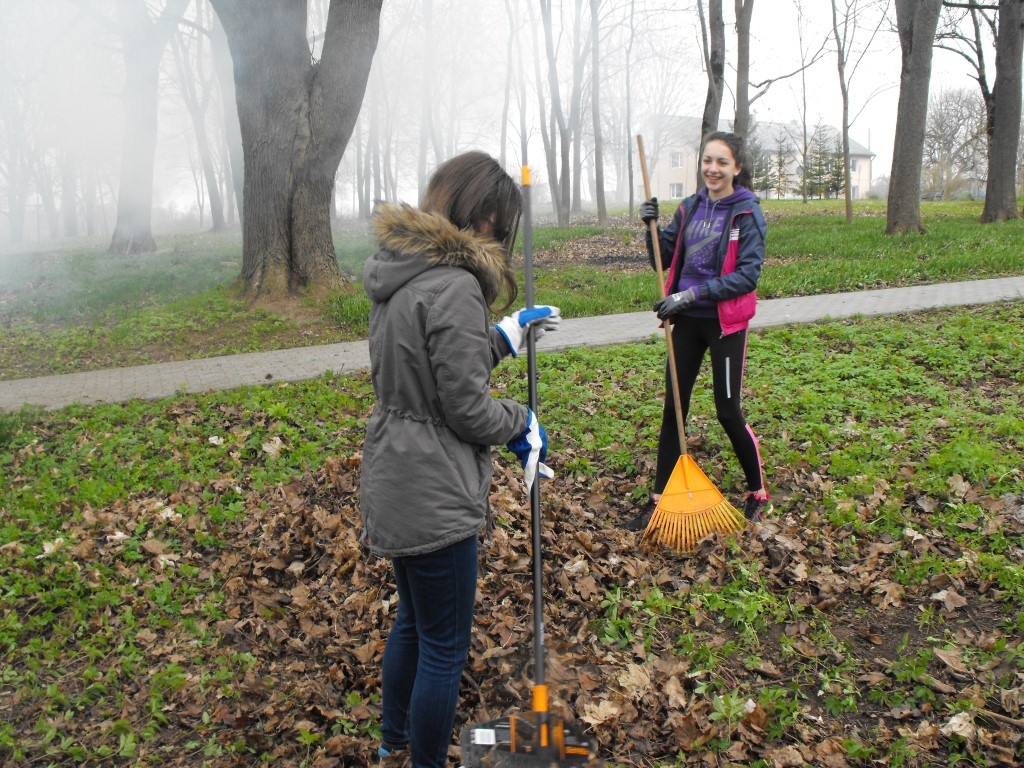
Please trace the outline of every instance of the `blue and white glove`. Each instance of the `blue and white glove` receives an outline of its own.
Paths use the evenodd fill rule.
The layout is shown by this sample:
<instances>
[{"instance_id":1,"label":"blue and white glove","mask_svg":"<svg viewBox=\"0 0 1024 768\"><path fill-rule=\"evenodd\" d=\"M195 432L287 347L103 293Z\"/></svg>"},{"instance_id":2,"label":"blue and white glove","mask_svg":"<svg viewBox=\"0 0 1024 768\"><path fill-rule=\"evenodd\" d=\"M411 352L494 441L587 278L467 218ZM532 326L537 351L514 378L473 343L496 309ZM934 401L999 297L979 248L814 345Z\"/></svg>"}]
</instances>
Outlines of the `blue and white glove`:
<instances>
[{"instance_id":1,"label":"blue and white glove","mask_svg":"<svg viewBox=\"0 0 1024 768\"><path fill-rule=\"evenodd\" d=\"M539 474L541 478L551 479L554 475L553 471L543 462L546 457L548 443L546 433L532 411L528 409L527 429L518 436L508 443L506 447L518 457L524 470L525 479L527 490L531 491L535 477Z\"/></svg>"},{"instance_id":2,"label":"blue and white glove","mask_svg":"<svg viewBox=\"0 0 1024 768\"><path fill-rule=\"evenodd\" d=\"M504 317L496 324L496 328L503 334L513 357L517 357L518 351L525 345L528 330L532 325L535 329L535 340L539 340L545 332L557 330L557 326L561 321L560 309L556 306L544 305L538 305L533 307L520 309L509 316Z\"/></svg>"}]
</instances>

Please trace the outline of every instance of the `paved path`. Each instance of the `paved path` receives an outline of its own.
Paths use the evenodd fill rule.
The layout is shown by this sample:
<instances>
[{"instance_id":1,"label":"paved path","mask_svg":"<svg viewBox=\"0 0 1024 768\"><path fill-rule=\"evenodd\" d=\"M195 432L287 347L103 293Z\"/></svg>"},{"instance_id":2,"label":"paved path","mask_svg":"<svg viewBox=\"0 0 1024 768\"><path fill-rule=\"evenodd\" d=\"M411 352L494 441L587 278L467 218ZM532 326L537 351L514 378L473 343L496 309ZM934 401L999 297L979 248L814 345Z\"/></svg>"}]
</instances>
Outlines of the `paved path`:
<instances>
[{"instance_id":1,"label":"paved path","mask_svg":"<svg viewBox=\"0 0 1024 768\"><path fill-rule=\"evenodd\" d=\"M15 410L26 404L53 409L76 403L118 402L136 398L155 399L182 393L196 393L282 381L296 381L314 378L328 371L349 373L370 366L366 341L353 342L140 366L0 382L0 409ZM848 317L903 313L948 306L981 304L1024 299L1024 276L761 301L752 328L757 328ZM600 345L642 341L662 332L652 312L641 312L576 319L564 319L557 333L546 334L537 344L540 351L587 345Z\"/></svg>"}]
</instances>

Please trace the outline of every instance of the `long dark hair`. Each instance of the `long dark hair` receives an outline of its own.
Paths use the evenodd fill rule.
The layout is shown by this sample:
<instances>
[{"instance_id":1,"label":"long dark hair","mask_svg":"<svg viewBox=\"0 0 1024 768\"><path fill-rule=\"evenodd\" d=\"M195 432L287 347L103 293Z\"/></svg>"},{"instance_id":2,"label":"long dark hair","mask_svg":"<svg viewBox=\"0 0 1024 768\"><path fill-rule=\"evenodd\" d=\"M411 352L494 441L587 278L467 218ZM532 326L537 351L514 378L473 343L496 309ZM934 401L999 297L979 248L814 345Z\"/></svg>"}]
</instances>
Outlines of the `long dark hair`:
<instances>
[{"instance_id":1,"label":"long dark hair","mask_svg":"<svg viewBox=\"0 0 1024 768\"><path fill-rule=\"evenodd\" d=\"M522 197L519 187L495 159L483 152L471 151L454 157L441 164L432 174L420 207L424 211L441 214L461 230L474 229L493 216L495 237L503 245L505 252L505 267L501 277L502 291L507 298L506 308L514 301L519 291L510 261L522 210Z\"/></svg>"},{"instance_id":2,"label":"long dark hair","mask_svg":"<svg viewBox=\"0 0 1024 768\"><path fill-rule=\"evenodd\" d=\"M741 186L754 192L752 176L749 170L749 160L744 139L737 134L724 131L716 131L708 134L704 137L701 147L701 155L708 143L712 141L720 141L728 146L740 171L733 180L734 186Z\"/></svg>"}]
</instances>

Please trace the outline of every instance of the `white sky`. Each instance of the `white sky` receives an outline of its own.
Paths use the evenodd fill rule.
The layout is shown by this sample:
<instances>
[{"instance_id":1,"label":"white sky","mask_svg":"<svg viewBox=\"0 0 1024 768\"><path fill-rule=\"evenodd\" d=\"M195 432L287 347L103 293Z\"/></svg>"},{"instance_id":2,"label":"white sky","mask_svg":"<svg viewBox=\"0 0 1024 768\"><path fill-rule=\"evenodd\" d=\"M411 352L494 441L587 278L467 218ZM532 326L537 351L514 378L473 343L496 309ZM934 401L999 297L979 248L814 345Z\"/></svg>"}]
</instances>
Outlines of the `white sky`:
<instances>
[{"instance_id":1,"label":"white sky","mask_svg":"<svg viewBox=\"0 0 1024 768\"><path fill-rule=\"evenodd\" d=\"M890 174L899 89L901 58L897 37L885 21L870 45L870 50L850 79L850 138L875 152L872 170L874 179ZM791 72L799 66L800 58L797 36L797 15L793 0L757 0L754 6L752 25L751 79L757 81ZM824 35L829 35L831 51L808 70L808 124L813 127L819 121L837 128L841 127L842 103L838 77L837 59L831 39L832 18L830 0L803 0L805 24L805 46L816 50ZM800 82L798 76L772 85L767 94L756 101L752 108L759 120L785 122L800 117ZM947 51L936 50L933 55L931 96L942 89L977 88L976 82L969 77L966 61ZM854 48L860 52L867 44L873 27L858 32L854 40ZM734 56L735 39L727 28L726 48L730 57ZM734 105L723 102L722 117L727 119ZM726 2L726 23L730 24L732 3ZM845 8L846 0L840 0L839 9ZM890 8L889 17L895 19L895 12Z\"/></svg>"}]
</instances>

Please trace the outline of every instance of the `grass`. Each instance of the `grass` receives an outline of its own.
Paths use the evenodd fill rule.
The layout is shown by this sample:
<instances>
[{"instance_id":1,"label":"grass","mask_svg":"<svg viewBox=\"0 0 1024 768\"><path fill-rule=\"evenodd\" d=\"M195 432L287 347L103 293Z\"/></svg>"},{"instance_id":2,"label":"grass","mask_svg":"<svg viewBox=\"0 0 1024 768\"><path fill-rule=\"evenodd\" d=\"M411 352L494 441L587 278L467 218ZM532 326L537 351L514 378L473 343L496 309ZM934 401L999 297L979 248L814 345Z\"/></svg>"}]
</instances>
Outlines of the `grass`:
<instances>
[{"instance_id":1,"label":"grass","mask_svg":"<svg viewBox=\"0 0 1024 768\"><path fill-rule=\"evenodd\" d=\"M762 766L791 759L809 744L853 765L979 764L1024 758L1012 695L1024 674L1024 528L1013 523L1024 507L1024 303L764 329L752 335L745 394L746 414L758 434L777 513L768 525L704 547L690 558L636 551L634 538L614 527L650 489L661 406L663 344L649 343L543 354L538 390L557 478L544 486L550 563L548 640L570 675L553 689L574 691L567 705L597 736L611 765L680 765L705 760ZM385 565L361 558L356 542L359 450L373 396L367 375L357 374L153 401L0 414L0 762L14 765L361 765L379 737L379 650L394 594ZM10 316L3 343L31 337L44 351L99 361L135 359L130 341L153 352L227 327L217 345L283 343L321 310L350 333L360 320L358 302L335 297L297 321L265 308L250 310L232 300L227 281L212 289L192 280L127 280L101 302L86 287L48 285L26 256L6 306L36 307ZM880 222L866 212L851 229L837 228L825 205L811 216L772 209L773 262L764 277L791 272L777 290L794 291L803 270L807 287L825 291L840 270L870 285L922 281L920 245L943 236L957 280L987 275L1023 256L1009 252L1017 224L980 227L963 205L926 217L930 235L890 243L873 231ZM471 720L522 703L529 634L519 625L531 606L524 514L512 461L499 451L491 505L499 526L483 557L478 627L460 713ZM612 274L574 264L539 274L538 300L575 299L577 312L626 311L642 295L647 273ZM696 390L689 430L700 465L729 497L741 493L743 481L702 378ZM495 392L524 402L527 384L521 361L506 361L495 371ZM987 724L984 740L932 733L961 711ZM110 277L116 270L98 250L51 257L92 263L77 274ZM852 249L889 246L889 259Z\"/></svg>"},{"instance_id":2,"label":"grass","mask_svg":"<svg viewBox=\"0 0 1024 768\"><path fill-rule=\"evenodd\" d=\"M237 235L192 234L161 238L162 252L127 261L107 254L100 243L40 252L25 249L0 254L5 276L0 291L0 379L6 379L353 340L365 337L368 301L359 284L363 262L374 250L365 232L356 227L335 235L340 267L357 280L347 289L325 298L249 307L237 297L233 286L240 269L240 242ZM977 223L981 210L979 203L922 202L928 235L886 236L879 202L859 202L854 223L845 225L838 201L765 201L770 223L768 257L758 294L770 298L981 278L1024 273L1024 220L984 226ZM536 226L534 246L545 267L536 271L536 301L560 306L566 318L647 310L657 292L653 270L647 270L639 226L621 222L609 227L579 226L565 230ZM601 268L574 258L576 244L599 241L605 254L639 266L628 270Z\"/></svg>"}]
</instances>

